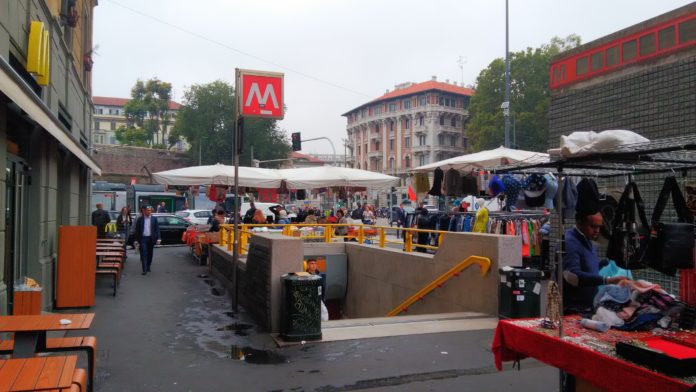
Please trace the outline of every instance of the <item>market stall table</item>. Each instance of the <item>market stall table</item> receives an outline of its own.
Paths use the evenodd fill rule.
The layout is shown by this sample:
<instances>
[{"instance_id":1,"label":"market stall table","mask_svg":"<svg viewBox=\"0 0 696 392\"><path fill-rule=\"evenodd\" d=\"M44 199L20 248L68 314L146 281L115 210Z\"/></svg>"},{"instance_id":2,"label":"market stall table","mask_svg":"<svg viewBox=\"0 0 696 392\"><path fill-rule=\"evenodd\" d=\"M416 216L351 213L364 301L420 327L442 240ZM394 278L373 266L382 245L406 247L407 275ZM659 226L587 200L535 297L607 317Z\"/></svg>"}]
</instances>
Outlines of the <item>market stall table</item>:
<instances>
[{"instance_id":1,"label":"market stall table","mask_svg":"<svg viewBox=\"0 0 696 392\"><path fill-rule=\"evenodd\" d=\"M10 333L14 332L14 348L12 354L13 358L25 358L32 357L36 352L46 352L46 339L47 331L85 330L90 328L92 322L94 317L94 313L85 313L83 314L66 314L32 315L0 316L0 333ZM71 322L63 325L60 320L68 320Z\"/></svg>"},{"instance_id":2,"label":"market stall table","mask_svg":"<svg viewBox=\"0 0 696 392\"><path fill-rule=\"evenodd\" d=\"M66 388L70 388L75 370L77 361L77 355L71 355L69 356L60 356L40 357L0 360L0 390L10 392L31 391L54 390Z\"/></svg>"},{"instance_id":3,"label":"market stall table","mask_svg":"<svg viewBox=\"0 0 696 392\"><path fill-rule=\"evenodd\" d=\"M642 339L653 336L653 332L629 332L612 329L604 333L588 330L580 325L578 316L568 316L563 318L564 338L558 338L558 329L545 329L540 326L541 319L515 319L499 321L492 345L496 367L501 370L503 361L516 361L529 356L550 365L556 367L607 391L688 391L696 381L696 377L680 378L666 375L627 361L617 356L615 350L615 343ZM664 331L664 335L690 343L696 343L696 333L684 331L676 332Z\"/></svg>"}]
</instances>

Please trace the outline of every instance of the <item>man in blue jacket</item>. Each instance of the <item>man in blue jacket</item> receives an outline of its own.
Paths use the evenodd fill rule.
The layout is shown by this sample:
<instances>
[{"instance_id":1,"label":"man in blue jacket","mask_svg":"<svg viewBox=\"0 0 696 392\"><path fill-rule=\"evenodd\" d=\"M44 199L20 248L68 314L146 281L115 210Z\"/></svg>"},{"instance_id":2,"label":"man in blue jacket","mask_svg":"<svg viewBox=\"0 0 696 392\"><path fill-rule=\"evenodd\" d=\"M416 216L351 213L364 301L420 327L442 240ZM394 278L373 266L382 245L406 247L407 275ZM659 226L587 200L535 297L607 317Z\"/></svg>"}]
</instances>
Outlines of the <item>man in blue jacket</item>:
<instances>
[{"instance_id":1,"label":"man in blue jacket","mask_svg":"<svg viewBox=\"0 0 696 392\"><path fill-rule=\"evenodd\" d=\"M592 210L576 213L576 226L565 231L565 254L563 260L563 296L564 314L593 314L593 300L598 290L597 286L608 284L615 284L627 278L620 276L607 278L599 275L599 270L607 261L601 262L596 253L596 247L592 242L598 239L603 220L600 212Z\"/></svg>"},{"instance_id":2,"label":"man in blue jacket","mask_svg":"<svg viewBox=\"0 0 696 392\"><path fill-rule=\"evenodd\" d=\"M161 241L159 226L156 217L151 216L152 210L152 206L147 206L141 210L142 214L137 220L135 226L135 232L134 243L136 246L139 244L141 263L142 263L142 275L146 275L151 269L154 248L155 244L159 245Z\"/></svg>"}]
</instances>

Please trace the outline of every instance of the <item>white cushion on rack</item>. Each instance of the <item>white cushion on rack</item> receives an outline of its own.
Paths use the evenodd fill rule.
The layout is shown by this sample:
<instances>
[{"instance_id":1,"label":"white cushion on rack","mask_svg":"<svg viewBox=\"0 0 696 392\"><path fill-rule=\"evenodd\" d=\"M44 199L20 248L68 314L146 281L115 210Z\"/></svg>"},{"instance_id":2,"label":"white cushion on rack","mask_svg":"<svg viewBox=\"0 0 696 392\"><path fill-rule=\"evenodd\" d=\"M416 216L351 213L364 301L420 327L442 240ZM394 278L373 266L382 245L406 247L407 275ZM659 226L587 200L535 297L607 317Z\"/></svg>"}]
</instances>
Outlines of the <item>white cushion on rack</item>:
<instances>
[{"instance_id":1,"label":"white cushion on rack","mask_svg":"<svg viewBox=\"0 0 696 392\"><path fill-rule=\"evenodd\" d=\"M639 143L648 143L650 140L632 131L626 130L608 130L597 133L592 131L588 132L574 132L567 136L561 136L561 155L566 156L576 156L599 152L621 146Z\"/></svg>"}]
</instances>

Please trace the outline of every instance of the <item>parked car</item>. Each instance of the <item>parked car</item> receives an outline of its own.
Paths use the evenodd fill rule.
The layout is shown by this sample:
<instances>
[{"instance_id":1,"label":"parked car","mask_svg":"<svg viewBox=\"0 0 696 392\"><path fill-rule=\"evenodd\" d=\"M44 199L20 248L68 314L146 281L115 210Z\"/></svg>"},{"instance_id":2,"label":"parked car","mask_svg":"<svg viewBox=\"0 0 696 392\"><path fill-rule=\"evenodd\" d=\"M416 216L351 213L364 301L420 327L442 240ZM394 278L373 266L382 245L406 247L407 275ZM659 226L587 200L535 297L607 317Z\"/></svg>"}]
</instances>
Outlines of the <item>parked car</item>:
<instances>
[{"instance_id":1,"label":"parked car","mask_svg":"<svg viewBox=\"0 0 696 392\"><path fill-rule=\"evenodd\" d=\"M163 213L159 214L152 214L152 217L156 218L160 228L161 244L164 245L169 245L182 244L182 237L183 233L192 223L188 222L181 217L174 214L168 214ZM134 240L135 226L135 220L128 239L127 245L132 247Z\"/></svg>"},{"instance_id":2,"label":"parked car","mask_svg":"<svg viewBox=\"0 0 696 392\"><path fill-rule=\"evenodd\" d=\"M439 211L438 207L437 206L429 205L424 205L424 209L425 207L427 209L429 214L438 213Z\"/></svg>"},{"instance_id":3,"label":"parked car","mask_svg":"<svg viewBox=\"0 0 696 392\"><path fill-rule=\"evenodd\" d=\"M273 220L275 219L275 215L271 212L269 208L275 206L279 205L279 203L254 202L255 208L263 211L264 215L268 218L269 217ZM240 212L242 218L250 208L250 203L242 203L240 207Z\"/></svg>"},{"instance_id":4,"label":"parked car","mask_svg":"<svg viewBox=\"0 0 696 392\"><path fill-rule=\"evenodd\" d=\"M197 224L207 224L209 219L212 215L212 210L184 210L178 211L175 215L182 217L186 221L190 223Z\"/></svg>"}]
</instances>

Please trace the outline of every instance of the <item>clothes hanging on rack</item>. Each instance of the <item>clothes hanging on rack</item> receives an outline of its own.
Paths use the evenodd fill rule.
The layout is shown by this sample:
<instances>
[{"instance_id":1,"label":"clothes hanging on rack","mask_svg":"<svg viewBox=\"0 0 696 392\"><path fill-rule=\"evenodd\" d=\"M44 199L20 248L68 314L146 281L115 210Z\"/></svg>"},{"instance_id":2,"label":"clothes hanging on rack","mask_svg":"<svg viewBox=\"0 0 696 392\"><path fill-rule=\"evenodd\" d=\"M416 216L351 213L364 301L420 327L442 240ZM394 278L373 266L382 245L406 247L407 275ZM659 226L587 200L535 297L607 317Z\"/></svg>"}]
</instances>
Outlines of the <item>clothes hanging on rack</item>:
<instances>
[{"instance_id":1,"label":"clothes hanging on rack","mask_svg":"<svg viewBox=\"0 0 696 392\"><path fill-rule=\"evenodd\" d=\"M478 185L479 183L478 177L473 173L469 173L469 174L462 176L462 195L474 195L478 196L480 194L480 190Z\"/></svg>"},{"instance_id":2,"label":"clothes hanging on rack","mask_svg":"<svg viewBox=\"0 0 696 392\"><path fill-rule=\"evenodd\" d=\"M505 210L510 211L516 206L520 191L522 190L522 183L512 175L508 174L503 176L502 180L505 190Z\"/></svg>"},{"instance_id":3,"label":"clothes hanging on rack","mask_svg":"<svg viewBox=\"0 0 696 392\"><path fill-rule=\"evenodd\" d=\"M434 172L434 176L432 188L427 193L433 196L442 196L442 185L444 174L444 173L440 168L436 168Z\"/></svg>"},{"instance_id":4,"label":"clothes hanging on rack","mask_svg":"<svg viewBox=\"0 0 696 392\"><path fill-rule=\"evenodd\" d=\"M488 224L488 209L484 207L485 208L480 208L477 212L475 217L475 221L473 231L475 232L482 233L486 231Z\"/></svg>"},{"instance_id":5,"label":"clothes hanging on rack","mask_svg":"<svg viewBox=\"0 0 696 392\"><path fill-rule=\"evenodd\" d=\"M555 199L558 189L558 182L555 176L547 172L544 176L546 180L546 187L544 207L550 209L554 209L554 203Z\"/></svg>"},{"instance_id":6,"label":"clothes hanging on rack","mask_svg":"<svg viewBox=\"0 0 696 392\"><path fill-rule=\"evenodd\" d=\"M462 196L462 178L459 173L456 169L451 168L445 173L444 184L445 194L448 196Z\"/></svg>"},{"instance_id":7,"label":"clothes hanging on rack","mask_svg":"<svg viewBox=\"0 0 696 392\"><path fill-rule=\"evenodd\" d=\"M577 194L576 212L585 215L593 215L600 211L599 192L596 182L590 178L584 178L577 184L577 188L578 196Z\"/></svg>"},{"instance_id":8,"label":"clothes hanging on rack","mask_svg":"<svg viewBox=\"0 0 696 392\"><path fill-rule=\"evenodd\" d=\"M424 193L428 192L430 186L428 177L426 173L415 173L413 179L415 191L418 193Z\"/></svg>"}]
</instances>

